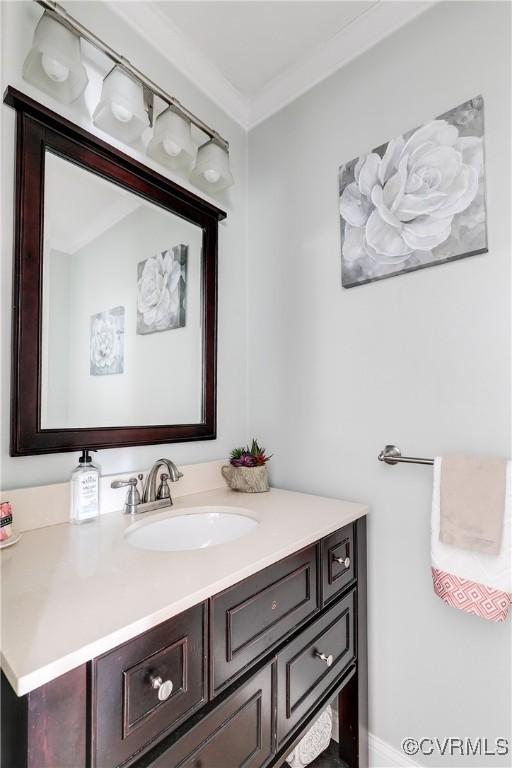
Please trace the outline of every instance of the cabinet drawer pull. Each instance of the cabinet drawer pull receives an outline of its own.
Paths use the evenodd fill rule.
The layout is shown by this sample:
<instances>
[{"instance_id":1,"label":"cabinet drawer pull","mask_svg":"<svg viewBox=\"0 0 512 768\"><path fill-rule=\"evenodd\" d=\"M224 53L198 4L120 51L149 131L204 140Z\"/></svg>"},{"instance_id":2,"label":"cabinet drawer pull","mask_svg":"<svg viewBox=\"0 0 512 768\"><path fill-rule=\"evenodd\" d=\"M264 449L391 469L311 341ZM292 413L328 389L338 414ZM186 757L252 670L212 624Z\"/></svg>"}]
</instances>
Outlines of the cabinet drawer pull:
<instances>
[{"instance_id":1,"label":"cabinet drawer pull","mask_svg":"<svg viewBox=\"0 0 512 768\"><path fill-rule=\"evenodd\" d=\"M171 680L162 681L162 678L159 676L151 676L150 680L153 689L157 690L158 694L157 693L159 701L164 701L168 699L172 692L173 688L173 684Z\"/></svg>"},{"instance_id":2,"label":"cabinet drawer pull","mask_svg":"<svg viewBox=\"0 0 512 768\"><path fill-rule=\"evenodd\" d=\"M337 557L333 556L333 560L339 564L342 565L347 569L350 567L351 562L349 557L345 557L345 558L341 557Z\"/></svg>"},{"instance_id":3,"label":"cabinet drawer pull","mask_svg":"<svg viewBox=\"0 0 512 768\"><path fill-rule=\"evenodd\" d=\"M326 663L327 666L329 667L333 664L334 658L332 654L330 654L327 656L323 653L321 653L317 651L315 651L315 656Z\"/></svg>"}]
</instances>

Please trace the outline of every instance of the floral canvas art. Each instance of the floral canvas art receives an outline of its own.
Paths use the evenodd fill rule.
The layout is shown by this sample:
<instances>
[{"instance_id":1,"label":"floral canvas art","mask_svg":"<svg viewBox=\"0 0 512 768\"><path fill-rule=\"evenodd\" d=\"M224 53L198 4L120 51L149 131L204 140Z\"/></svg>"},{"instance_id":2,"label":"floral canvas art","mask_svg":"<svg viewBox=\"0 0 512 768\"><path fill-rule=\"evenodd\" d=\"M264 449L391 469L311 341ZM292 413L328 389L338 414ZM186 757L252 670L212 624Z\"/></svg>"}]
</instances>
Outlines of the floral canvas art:
<instances>
[{"instance_id":1,"label":"floral canvas art","mask_svg":"<svg viewBox=\"0 0 512 768\"><path fill-rule=\"evenodd\" d=\"M179 244L169 250L165 250L141 262L137 266L138 289L137 302L137 334L149 334L184 327L186 320L186 290L188 245Z\"/></svg>"},{"instance_id":2,"label":"floral canvas art","mask_svg":"<svg viewBox=\"0 0 512 768\"><path fill-rule=\"evenodd\" d=\"M124 327L125 309L122 305L91 316L90 331L90 375L94 376L103 375L122 374L124 370Z\"/></svg>"},{"instance_id":3,"label":"floral canvas art","mask_svg":"<svg viewBox=\"0 0 512 768\"><path fill-rule=\"evenodd\" d=\"M487 251L483 138L484 130L484 105L482 96L477 96L417 129L405 133L370 152L342 165L339 170L339 204L341 227L342 285L347 288Z\"/></svg>"}]
</instances>

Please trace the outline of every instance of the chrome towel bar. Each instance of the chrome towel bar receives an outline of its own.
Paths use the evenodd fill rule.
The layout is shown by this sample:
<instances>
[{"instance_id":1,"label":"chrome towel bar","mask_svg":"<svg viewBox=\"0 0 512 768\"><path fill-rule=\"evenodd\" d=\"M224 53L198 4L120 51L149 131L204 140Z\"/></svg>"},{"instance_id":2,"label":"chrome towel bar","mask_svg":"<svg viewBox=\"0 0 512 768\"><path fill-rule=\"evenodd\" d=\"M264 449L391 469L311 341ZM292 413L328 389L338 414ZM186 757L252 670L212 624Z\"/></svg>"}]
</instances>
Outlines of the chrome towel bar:
<instances>
[{"instance_id":1,"label":"chrome towel bar","mask_svg":"<svg viewBox=\"0 0 512 768\"><path fill-rule=\"evenodd\" d=\"M403 463L427 465L434 465L434 459L403 456L402 456L399 448L394 445L386 445L383 450L379 453L378 458L379 461L392 465L399 463Z\"/></svg>"}]
</instances>

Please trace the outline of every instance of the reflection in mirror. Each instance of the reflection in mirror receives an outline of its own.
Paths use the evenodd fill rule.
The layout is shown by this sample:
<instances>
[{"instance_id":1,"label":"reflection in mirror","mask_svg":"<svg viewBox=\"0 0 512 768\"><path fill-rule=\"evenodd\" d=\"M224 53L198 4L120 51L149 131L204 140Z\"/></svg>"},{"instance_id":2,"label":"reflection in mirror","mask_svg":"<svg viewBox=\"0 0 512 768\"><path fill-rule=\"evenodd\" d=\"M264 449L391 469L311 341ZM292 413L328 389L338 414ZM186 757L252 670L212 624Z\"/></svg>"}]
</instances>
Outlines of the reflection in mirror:
<instances>
[{"instance_id":1,"label":"reflection in mirror","mask_svg":"<svg viewBox=\"0 0 512 768\"><path fill-rule=\"evenodd\" d=\"M70 162L47 150L45 156L41 409L41 429L46 429L198 423L202 420L203 358L202 275L202 228Z\"/></svg>"}]
</instances>

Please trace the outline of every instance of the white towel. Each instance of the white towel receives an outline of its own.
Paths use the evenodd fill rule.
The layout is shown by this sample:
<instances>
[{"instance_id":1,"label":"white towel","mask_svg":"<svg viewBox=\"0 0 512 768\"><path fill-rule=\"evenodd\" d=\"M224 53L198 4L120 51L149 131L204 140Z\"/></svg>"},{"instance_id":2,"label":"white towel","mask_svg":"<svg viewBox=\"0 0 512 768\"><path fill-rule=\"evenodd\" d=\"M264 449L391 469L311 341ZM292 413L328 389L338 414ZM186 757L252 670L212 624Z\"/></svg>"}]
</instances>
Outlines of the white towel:
<instances>
[{"instance_id":1,"label":"white towel","mask_svg":"<svg viewBox=\"0 0 512 768\"><path fill-rule=\"evenodd\" d=\"M512 462L507 462L507 474L503 534L500 552L496 555L483 554L442 543L439 539L440 521L440 484L442 460L439 456L434 461L432 510L431 525L431 565L435 593L448 604L461 610L492 621L505 621L512 599Z\"/></svg>"}]
</instances>

